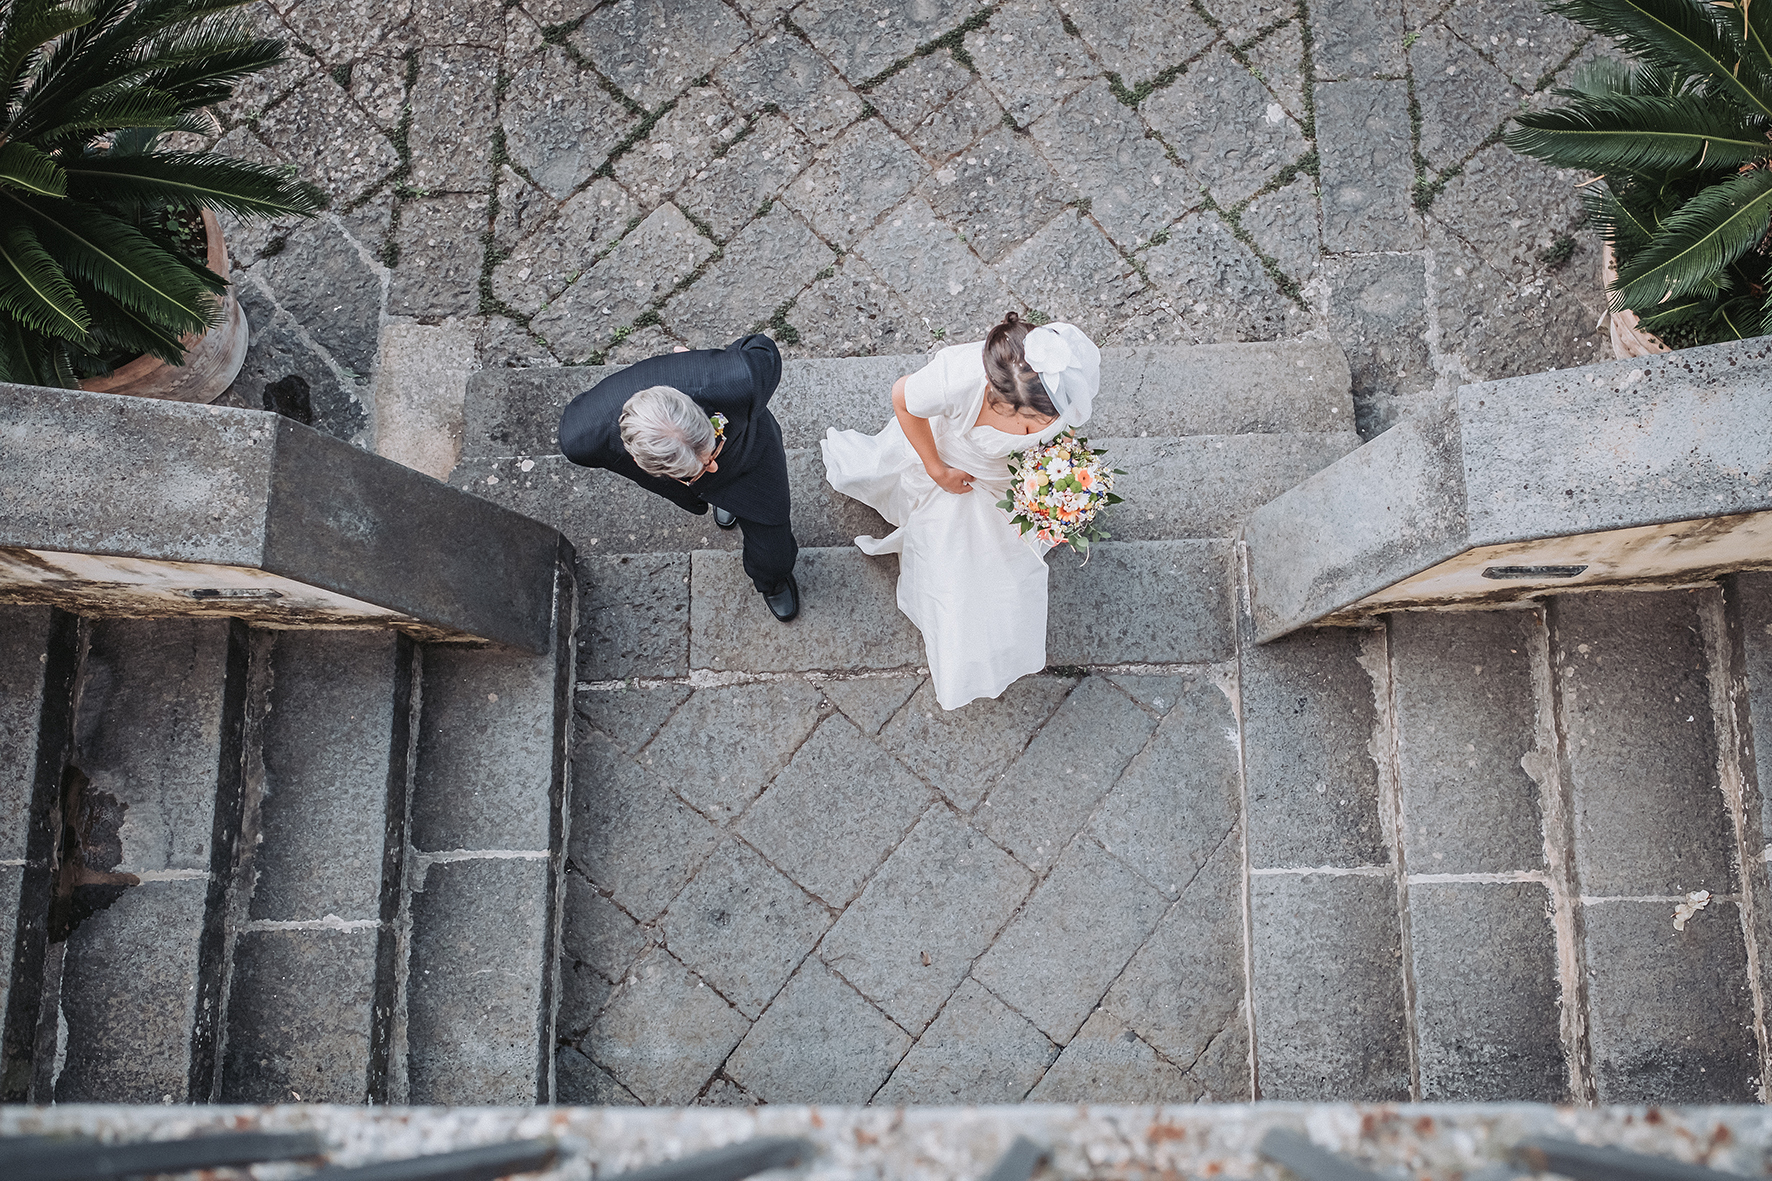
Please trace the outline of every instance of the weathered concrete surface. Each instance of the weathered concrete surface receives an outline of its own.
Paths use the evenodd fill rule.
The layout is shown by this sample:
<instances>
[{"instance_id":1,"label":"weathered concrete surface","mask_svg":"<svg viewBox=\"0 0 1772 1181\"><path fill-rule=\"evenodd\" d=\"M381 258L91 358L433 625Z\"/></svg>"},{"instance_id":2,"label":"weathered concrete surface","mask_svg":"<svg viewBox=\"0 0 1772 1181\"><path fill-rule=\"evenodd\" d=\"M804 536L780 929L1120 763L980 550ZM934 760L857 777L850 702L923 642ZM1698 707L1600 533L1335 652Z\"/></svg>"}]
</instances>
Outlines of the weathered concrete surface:
<instances>
[{"instance_id":1,"label":"weathered concrete surface","mask_svg":"<svg viewBox=\"0 0 1772 1181\"><path fill-rule=\"evenodd\" d=\"M1533 651L1543 624L1537 611L1398 613L1387 621L1403 843L1411 874L1502 873L1545 868L1543 804L1539 786L1521 765L1535 754L1554 759L1554 751L1540 752L1539 714L1533 686Z\"/></svg>"},{"instance_id":2,"label":"weathered concrete surface","mask_svg":"<svg viewBox=\"0 0 1772 1181\"><path fill-rule=\"evenodd\" d=\"M0 467L17 474L0 501L0 546L166 563L198 563L257 570L404 616L413 625L539 650L548 646L551 574L561 540L554 531L271 413L21 386L5 386L5 420L0 425ZM167 574L162 614L210 584ZM237 615L266 607L248 594L231 605ZM57 596L55 577L18 592ZM6 582L23 582L22 570L12 570Z\"/></svg>"},{"instance_id":3,"label":"weathered concrete surface","mask_svg":"<svg viewBox=\"0 0 1772 1181\"><path fill-rule=\"evenodd\" d=\"M55 1078L56 1097L166 1102L210 1097L220 1007L219 926L227 895L211 889L211 874L232 864L240 818L246 654L226 621L168 619L103 621L94 625L80 676L79 712L70 774L82 778L79 859L90 880L73 895L73 931L51 930L65 939L59 998L66 1031L57 1037L66 1064Z\"/></svg>"},{"instance_id":4,"label":"weathered concrete surface","mask_svg":"<svg viewBox=\"0 0 1772 1181\"><path fill-rule=\"evenodd\" d=\"M432 862L415 884L412 905L413 936L409 980L408 1061L410 1093L415 1102L444 1103L468 1098L514 1105L546 1101L551 1073L538 1066L550 1038L549 989L553 876L546 855L530 857L496 857Z\"/></svg>"},{"instance_id":5,"label":"weathered concrete surface","mask_svg":"<svg viewBox=\"0 0 1772 1181\"><path fill-rule=\"evenodd\" d=\"M1251 882L1255 1024L1262 1096L1295 1102L1318 1096L1360 1095L1374 1101L1405 1099L1411 1091L1395 881L1388 875L1278 874L1254 876Z\"/></svg>"},{"instance_id":6,"label":"weathered concrete surface","mask_svg":"<svg viewBox=\"0 0 1772 1181\"><path fill-rule=\"evenodd\" d=\"M221 1095L226 1102L362 1104L368 1090L373 1033L378 931L369 929L248 930L236 940Z\"/></svg>"},{"instance_id":7,"label":"weathered concrete surface","mask_svg":"<svg viewBox=\"0 0 1772 1181\"><path fill-rule=\"evenodd\" d=\"M1437 1101L1492 1100L1499 1097L1522 1101L1563 1102L1570 1095L1570 1080L1560 1035L1556 940L1548 889L1541 883L1441 883L1411 879L1409 912L1421 1093Z\"/></svg>"},{"instance_id":8,"label":"weathered concrete surface","mask_svg":"<svg viewBox=\"0 0 1772 1181\"><path fill-rule=\"evenodd\" d=\"M1508 599L1562 587L1627 583L1644 575L1668 580L1772 564L1772 524L1755 515L1772 511L1772 454L1764 445L1764 425L1772 416L1772 388L1762 376L1769 346L1757 340L1463 387L1361 450L1318 473L1252 515L1246 525L1258 638L1266 640L1339 611L1360 612L1414 604ZM1480 576L1487 565L1585 565L1584 574L1494 581ZM1610 533L1592 545L1567 539Z\"/></svg>"},{"instance_id":9,"label":"weathered concrete surface","mask_svg":"<svg viewBox=\"0 0 1772 1181\"><path fill-rule=\"evenodd\" d=\"M274 637L270 707L264 723L264 784L260 807L260 842L254 856L255 881L249 913L254 920L287 921L316 920L330 915L348 922L378 921L382 904L385 844L391 769L400 771L396 819L405 822L404 772L409 719L394 714L399 705L410 701L410 658L403 669L396 636L370 631L285 631Z\"/></svg>"},{"instance_id":10,"label":"weathered concrete surface","mask_svg":"<svg viewBox=\"0 0 1772 1181\"><path fill-rule=\"evenodd\" d=\"M915 1172L936 1181L984 1176L1018 1135L1052 1148L1054 1171L1081 1176L1102 1170L1102 1161L1136 1174L1261 1176L1272 1170L1256 1153L1267 1132L1281 1127L1380 1175L1405 1171L1439 1181L1502 1165L1511 1149L1528 1136L1574 1139L1751 1176L1772 1138L1766 1110L1755 1106L1666 1108L1651 1122L1638 1107L1576 1108L1529 1104L1327 1104L1195 1105L1183 1102L1168 1106L1056 1105L882 1108L774 1105L748 1110L589 1108L548 1109L470 1108L439 1110L327 1107L9 1106L0 1111L0 1134L97 1134L121 1140L180 1137L214 1130L317 1131L326 1147L327 1164L350 1166L550 1135L582 1147L540 1178L551 1181L594 1168L599 1176L663 1163L756 1136L803 1136L816 1147L805 1174L814 1181Z\"/></svg>"},{"instance_id":11,"label":"weathered concrete surface","mask_svg":"<svg viewBox=\"0 0 1772 1181\"><path fill-rule=\"evenodd\" d=\"M1709 671L1699 615L1716 590L1573 596L1559 597L1552 612L1553 659L1560 696L1573 808L1575 866L1583 895L1602 897L1676 896L1699 890L1732 895L1739 889L1728 804L1718 784L1716 721L1709 712Z\"/></svg>"},{"instance_id":12,"label":"weathered concrete surface","mask_svg":"<svg viewBox=\"0 0 1772 1181\"><path fill-rule=\"evenodd\" d=\"M1092 437L1120 438L1255 434L1331 434L1353 430L1349 367L1338 345L1308 339L1228 345L1113 347L1103 348L1101 385L1088 431ZM568 402L623 366L607 365L571 368L491 369L476 372L468 379L462 457L539 457L558 453L557 423ZM888 421L892 383L929 363L926 354L784 360L782 380L770 404L789 448L816 447L828 426L874 432Z\"/></svg>"}]
</instances>

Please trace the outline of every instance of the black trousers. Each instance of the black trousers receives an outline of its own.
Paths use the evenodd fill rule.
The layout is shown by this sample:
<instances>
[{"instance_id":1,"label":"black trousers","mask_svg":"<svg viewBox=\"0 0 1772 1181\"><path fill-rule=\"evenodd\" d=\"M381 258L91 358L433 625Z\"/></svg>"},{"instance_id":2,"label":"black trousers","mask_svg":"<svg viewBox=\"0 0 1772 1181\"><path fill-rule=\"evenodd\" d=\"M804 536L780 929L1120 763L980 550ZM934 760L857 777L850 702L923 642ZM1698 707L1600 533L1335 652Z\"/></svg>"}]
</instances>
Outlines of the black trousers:
<instances>
[{"instance_id":1,"label":"black trousers","mask_svg":"<svg viewBox=\"0 0 1772 1181\"><path fill-rule=\"evenodd\" d=\"M768 594L779 590L792 572L797 559L798 547L790 525L766 525L739 517L737 522L743 534L743 569L760 593Z\"/></svg>"}]
</instances>

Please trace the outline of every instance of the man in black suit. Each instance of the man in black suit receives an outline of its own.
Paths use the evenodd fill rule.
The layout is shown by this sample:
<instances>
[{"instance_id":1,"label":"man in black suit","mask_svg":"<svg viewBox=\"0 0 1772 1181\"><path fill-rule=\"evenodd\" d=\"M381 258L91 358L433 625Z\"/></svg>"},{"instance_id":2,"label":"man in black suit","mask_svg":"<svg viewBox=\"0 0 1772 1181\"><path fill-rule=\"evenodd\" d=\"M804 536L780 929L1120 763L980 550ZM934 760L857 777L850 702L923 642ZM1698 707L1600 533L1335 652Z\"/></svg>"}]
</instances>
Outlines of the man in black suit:
<instances>
[{"instance_id":1,"label":"man in black suit","mask_svg":"<svg viewBox=\"0 0 1772 1181\"><path fill-rule=\"evenodd\" d=\"M699 515L713 507L717 526L743 528L743 566L778 621L792 620L799 610L798 586L793 574L798 547L789 524L789 488L781 429L766 406L780 379L781 359L775 343L765 334L744 337L722 350L683 350L642 360L609 377L571 401L558 428L562 454L577 464L611 470Z\"/></svg>"}]
</instances>

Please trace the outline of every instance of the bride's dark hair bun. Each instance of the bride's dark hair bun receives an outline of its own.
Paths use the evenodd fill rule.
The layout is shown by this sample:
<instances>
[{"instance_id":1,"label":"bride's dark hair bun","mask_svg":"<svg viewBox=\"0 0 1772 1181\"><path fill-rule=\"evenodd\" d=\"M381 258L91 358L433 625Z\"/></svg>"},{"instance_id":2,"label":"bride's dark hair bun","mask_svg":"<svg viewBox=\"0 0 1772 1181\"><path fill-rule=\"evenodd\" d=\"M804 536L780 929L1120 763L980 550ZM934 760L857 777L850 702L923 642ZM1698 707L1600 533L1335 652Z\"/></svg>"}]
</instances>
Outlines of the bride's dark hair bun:
<instances>
[{"instance_id":1,"label":"bride's dark hair bun","mask_svg":"<svg viewBox=\"0 0 1772 1181\"><path fill-rule=\"evenodd\" d=\"M1038 373L1026 362L1023 346L1024 339L1034 326L1021 319L1015 311L1009 311L1001 322L990 329L985 338L983 357L989 388L987 396L993 404L1016 411L1031 410L1045 417L1056 417L1057 412Z\"/></svg>"}]
</instances>

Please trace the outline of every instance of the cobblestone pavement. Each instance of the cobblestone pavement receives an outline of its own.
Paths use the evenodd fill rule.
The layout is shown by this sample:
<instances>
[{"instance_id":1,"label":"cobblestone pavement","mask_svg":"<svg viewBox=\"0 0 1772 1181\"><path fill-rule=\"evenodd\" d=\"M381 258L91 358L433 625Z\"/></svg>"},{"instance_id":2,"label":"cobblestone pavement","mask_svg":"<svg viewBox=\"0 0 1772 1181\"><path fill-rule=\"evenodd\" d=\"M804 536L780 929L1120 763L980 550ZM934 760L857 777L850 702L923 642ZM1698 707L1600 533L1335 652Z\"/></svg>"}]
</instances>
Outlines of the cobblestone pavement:
<instances>
[{"instance_id":1,"label":"cobblestone pavement","mask_svg":"<svg viewBox=\"0 0 1772 1181\"><path fill-rule=\"evenodd\" d=\"M1596 239L1582 228L1575 178L1514 157L1496 141L1510 112L1540 101L1592 50L1579 29L1539 13L1535 0L1129 3L1021 0L992 5L677 0L310 0L256 6L257 19L300 45L287 66L252 83L225 114L225 148L294 165L332 193L331 210L308 224L235 229L231 242L255 343L230 399L245 405L305 383L321 427L447 476L458 463L466 370L619 361L766 327L791 355L911 354L976 333L1007 306L1078 323L1105 346L1327 336L1347 350L1365 431L1381 429L1416 391L1583 362L1602 354ZM1045 674L949 715L917 675L664 680L580 692L574 804L557 1065L563 1101L616 1103L900 1102L1244 1099L1251 1086L1233 670L1204 664L1146 676Z\"/></svg>"},{"instance_id":2,"label":"cobblestone pavement","mask_svg":"<svg viewBox=\"0 0 1772 1181\"><path fill-rule=\"evenodd\" d=\"M794 355L912 353L977 332L1008 306L1078 323L1102 343L1247 341L1326 332L1349 352L1366 433L1391 421L1394 395L1583 362L1603 354L1595 234L1584 230L1573 178L1515 157L1496 141L1510 113L1540 102L1592 51L1583 31L1530 0L1214 0L1134 4L1103 0L1013 0L998 4L723 0L268 0L252 10L266 31L294 43L289 63L246 84L223 114L223 148L249 158L291 164L330 192L330 212L309 224L234 229L231 246L256 344L231 400L257 406L267 385L300 377L323 428L366 444L393 428L374 406L400 356L454 350L456 368L630 360L680 343L703 346L764 326ZM460 410L447 381L424 413L447 433Z\"/></svg>"},{"instance_id":3,"label":"cobblestone pavement","mask_svg":"<svg viewBox=\"0 0 1772 1181\"><path fill-rule=\"evenodd\" d=\"M1050 1101L1186 1102L1251 1097L1244 977L1234 668L1203 667L1159 676L1038 676L1017 682L999 699L946 715L922 676L587 690L580 695L577 758L603 789L575 803L565 938L558 1077L562 1101L606 1103L924 1103Z\"/></svg>"}]
</instances>

